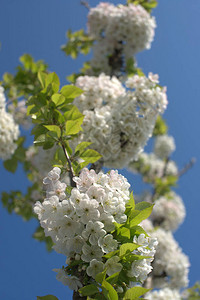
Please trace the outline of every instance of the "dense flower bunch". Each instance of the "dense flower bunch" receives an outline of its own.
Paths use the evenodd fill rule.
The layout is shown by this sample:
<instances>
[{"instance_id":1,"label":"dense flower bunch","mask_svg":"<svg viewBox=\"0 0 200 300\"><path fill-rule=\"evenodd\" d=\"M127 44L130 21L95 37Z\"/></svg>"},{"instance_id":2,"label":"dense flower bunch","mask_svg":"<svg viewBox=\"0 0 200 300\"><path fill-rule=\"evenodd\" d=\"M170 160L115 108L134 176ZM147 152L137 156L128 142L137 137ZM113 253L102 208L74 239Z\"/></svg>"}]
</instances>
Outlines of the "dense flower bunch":
<instances>
[{"instance_id":1,"label":"dense flower bunch","mask_svg":"<svg viewBox=\"0 0 200 300\"><path fill-rule=\"evenodd\" d=\"M66 184L60 181L61 170L55 167L43 181L46 191L46 198L43 203L37 202L34 209L47 236L51 236L54 243L54 249L59 253L66 254L68 267L58 271L57 278L72 289L76 290L83 285L81 277L82 272L86 272L88 276L88 280L94 279L96 275L105 269L109 276L122 270L123 266L117 254L105 260L104 255L115 250L119 249L120 243L113 236L111 232L115 229L114 222L123 223L126 221L127 217L125 213L127 203L130 196L129 188L130 186L126 179L116 171L112 170L107 174L100 173L96 174L94 170L83 169L79 177L73 177L77 188L73 188L70 195L65 194ZM127 272L130 279L130 285L133 280L140 282L145 280L148 273L152 271L151 262L155 253L156 239L147 237L143 233L138 236L134 236L133 243L140 245L134 252L137 256L144 256L144 259L134 261ZM77 267L75 267L74 261L78 261Z\"/></svg>"},{"instance_id":2,"label":"dense flower bunch","mask_svg":"<svg viewBox=\"0 0 200 300\"><path fill-rule=\"evenodd\" d=\"M155 290L155 291L150 292L146 295L145 296L146 299L151 300L181 300L182 298L180 293L178 292L180 291L169 289L170 288L165 288L158 291Z\"/></svg>"},{"instance_id":3,"label":"dense flower bunch","mask_svg":"<svg viewBox=\"0 0 200 300\"><path fill-rule=\"evenodd\" d=\"M100 73L102 69L107 74L112 74L112 69L116 59L120 60L124 59L126 61L135 54L145 49L149 49L153 40L156 25L154 17L151 17L149 13L141 6L132 4L115 6L109 3L101 3L96 7L90 9L88 16L88 31L90 36L96 40L93 49L93 57L91 61L91 65L93 69Z\"/></svg>"},{"instance_id":4,"label":"dense flower bunch","mask_svg":"<svg viewBox=\"0 0 200 300\"><path fill-rule=\"evenodd\" d=\"M136 159L138 154L142 151L147 141L152 134L156 119L159 113L163 113L167 105L166 89L158 86L158 77L150 73L148 77L140 77L137 75L129 78L125 83L127 89L126 91L117 78L107 76L102 74L98 77L88 76L78 77L76 85L84 90L84 94L75 100L75 103L85 116L83 124L83 132L78 140L88 141L92 142L92 147L102 155L105 165L111 167L121 168L128 164L131 158Z\"/></svg>"},{"instance_id":5,"label":"dense flower bunch","mask_svg":"<svg viewBox=\"0 0 200 300\"><path fill-rule=\"evenodd\" d=\"M17 145L15 142L19 136L19 126L15 123L12 115L6 112L4 89L0 86L0 158L4 160L9 159L15 151L17 147Z\"/></svg>"},{"instance_id":6,"label":"dense flower bunch","mask_svg":"<svg viewBox=\"0 0 200 300\"><path fill-rule=\"evenodd\" d=\"M153 267L152 278L153 287L160 288L169 287L173 289L180 289L188 286L188 273L190 264L188 258L182 251L178 244L173 237L171 233L160 228L151 233L151 237L152 236L158 239L158 246L156 252L155 259L153 263Z\"/></svg>"},{"instance_id":7,"label":"dense flower bunch","mask_svg":"<svg viewBox=\"0 0 200 300\"><path fill-rule=\"evenodd\" d=\"M132 171L137 173L141 173L145 182L154 182L157 178L161 178L167 176L177 176L178 174L178 169L174 161L172 160L167 161L167 162L161 159L156 155L153 153L148 153L144 152L139 154L137 161L133 160L129 163L128 168Z\"/></svg>"},{"instance_id":8,"label":"dense flower bunch","mask_svg":"<svg viewBox=\"0 0 200 300\"><path fill-rule=\"evenodd\" d=\"M4 92L4 89L1 85L0 87L0 109L5 109L5 104L6 100Z\"/></svg>"},{"instance_id":9,"label":"dense flower bunch","mask_svg":"<svg viewBox=\"0 0 200 300\"><path fill-rule=\"evenodd\" d=\"M155 226L159 226L162 228L166 230L174 231L175 230L181 225L184 220L186 212L185 211L185 207L182 200L180 196L179 196L174 192L171 191L170 193L164 196L159 197L156 201L151 215L151 219L154 225Z\"/></svg>"},{"instance_id":10,"label":"dense flower bunch","mask_svg":"<svg viewBox=\"0 0 200 300\"><path fill-rule=\"evenodd\" d=\"M161 135L156 137L154 148L154 152L159 158L163 159L168 158L171 154L171 153L175 151L176 145L175 147L175 142L173 137L168 135Z\"/></svg>"}]
</instances>

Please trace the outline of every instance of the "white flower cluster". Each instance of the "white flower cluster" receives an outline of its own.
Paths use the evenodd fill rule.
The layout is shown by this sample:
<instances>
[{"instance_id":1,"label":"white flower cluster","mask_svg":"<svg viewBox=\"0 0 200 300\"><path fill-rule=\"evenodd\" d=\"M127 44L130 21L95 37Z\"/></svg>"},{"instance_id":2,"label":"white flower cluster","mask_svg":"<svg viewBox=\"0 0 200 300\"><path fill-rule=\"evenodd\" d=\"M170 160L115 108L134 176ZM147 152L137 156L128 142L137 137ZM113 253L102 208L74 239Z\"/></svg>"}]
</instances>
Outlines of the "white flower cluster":
<instances>
[{"instance_id":1,"label":"white flower cluster","mask_svg":"<svg viewBox=\"0 0 200 300\"><path fill-rule=\"evenodd\" d=\"M155 258L153 264L153 270L152 274L153 282L153 286L157 288L161 288L168 287L174 289L180 289L188 286L188 273L190 264L188 258L182 251L178 244L173 237L171 233L160 228L151 233L151 236L158 239L158 245L156 251Z\"/></svg>"},{"instance_id":2,"label":"white flower cluster","mask_svg":"<svg viewBox=\"0 0 200 300\"><path fill-rule=\"evenodd\" d=\"M113 56L119 55L126 60L133 56L135 54L145 49L149 49L153 40L156 25L154 17L151 17L149 13L141 6L132 4L115 6L109 3L101 3L96 7L90 9L88 16L88 31L90 36L94 38L96 42L93 48L93 58L91 62L92 67L97 70L102 70L108 74L111 74L111 64L108 59Z\"/></svg>"},{"instance_id":3,"label":"white flower cluster","mask_svg":"<svg viewBox=\"0 0 200 300\"><path fill-rule=\"evenodd\" d=\"M4 89L1 85L0 88L0 109L5 109L6 97L5 99Z\"/></svg>"},{"instance_id":4,"label":"white flower cluster","mask_svg":"<svg viewBox=\"0 0 200 300\"><path fill-rule=\"evenodd\" d=\"M15 142L19 136L20 132L19 131L19 126L15 123L13 118L12 115L6 112L4 91L3 87L0 87L0 158L3 160L9 159L15 151L17 147L17 145Z\"/></svg>"},{"instance_id":5,"label":"white flower cluster","mask_svg":"<svg viewBox=\"0 0 200 300\"><path fill-rule=\"evenodd\" d=\"M150 217L154 225L155 226L159 226L164 229L172 231L176 230L179 226L184 220L186 213L184 204L180 196L179 196L175 193L171 191L168 195L164 196L162 196L158 199L155 202L152 213Z\"/></svg>"},{"instance_id":6,"label":"white flower cluster","mask_svg":"<svg viewBox=\"0 0 200 300\"><path fill-rule=\"evenodd\" d=\"M125 84L128 89L125 90L119 80L114 77L110 80L109 76L102 74L98 77L89 76L79 77L76 84L84 90L83 95L76 99L75 103L85 116L83 123L83 132L80 137L80 140L92 142L92 147L102 155L106 166L118 168L121 168L128 164L131 158L136 159L137 155L142 151L147 141L152 134L156 119L159 113L163 113L167 105L166 89L157 86L157 77L149 73L149 77L140 77L136 75L128 79ZM97 108L94 107L97 103Z\"/></svg>"},{"instance_id":7,"label":"white flower cluster","mask_svg":"<svg viewBox=\"0 0 200 300\"><path fill-rule=\"evenodd\" d=\"M143 177L146 182L154 182L156 178L161 178L164 176L177 176L178 174L178 169L174 161L168 161L167 163L159 158L153 153L148 153L142 152L144 153L139 154L137 161L133 160L132 159L128 166L131 171L140 173L145 177Z\"/></svg>"},{"instance_id":8,"label":"white flower cluster","mask_svg":"<svg viewBox=\"0 0 200 300\"><path fill-rule=\"evenodd\" d=\"M151 266L151 262L153 261L156 250L156 246L157 248L158 242L156 238L151 238L145 237L145 235L144 234L140 234L137 238L136 235L133 240L134 243L141 245L138 249L134 251L135 254L143 256L149 256L152 258L147 258L135 261L132 264L131 269L128 273L129 278L130 277L136 277L137 281L143 282L147 277L148 274L152 271L153 267Z\"/></svg>"},{"instance_id":9,"label":"white flower cluster","mask_svg":"<svg viewBox=\"0 0 200 300\"><path fill-rule=\"evenodd\" d=\"M161 136L157 136L155 140L154 151L154 152L159 158L163 159L168 158L175 149L176 148L174 138L172 136L164 135L159 135Z\"/></svg>"},{"instance_id":10,"label":"white flower cluster","mask_svg":"<svg viewBox=\"0 0 200 300\"><path fill-rule=\"evenodd\" d=\"M29 129L31 127L32 123L30 116L27 116L27 112L26 101L24 100L17 102L17 105L14 105L13 103L8 106L8 110L13 116L16 123L22 125L23 128L25 129Z\"/></svg>"},{"instance_id":11,"label":"white flower cluster","mask_svg":"<svg viewBox=\"0 0 200 300\"><path fill-rule=\"evenodd\" d=\"M76 290L82 285L77 276L82 271L86 272L88 276L93 278L106 267L109 276L122 270L122 265L118 256L114 256L107 260L103 259L103 255L119 248L119 243L113 237L111 233L115 228L114 222L122 223L126 221L125 207L130 195L129 188L130 186L126 179L116 171L112 170L107 174L100 173L96 174L94 170L83 169L79 177L73 177L77 188L73 188L70 196L65 195L66 184L60 181L61 170L56 167L48 173L48 175L43 181L46 192L46 198L43 203L37 202L34 208L35 213L37 214L46 236L50 236L54 243L54 248L58 253L62 253L68 257L66 262L70 265L70 261L81 260L76 273L69 276L65 270L57 270L57 279L68 285L72 289ZM143 255L154 256L156 243L155 239L145 238L144 234L137 237L135 236L133 241L142 245L137 250L137 255ZM131 273L136 279L141 280L145 279L147 274L151 271L150 263L153 259L141 259L139 263L132 266ZM74 285L72 282L74 278Z\"/></svg>"},{"instance_id":12,"label":"white flower cluster","mask_svg":"<svg viewBox=\"0 0 200 300\"><path fill-rule=\"evenodd\" d=\"M165 288L163 289L158 290L160 291L155 291L157 290L148 293L148 294L145 295L145 299L152 300L181 300L182 298L180 293L178 292L180 291L169 289L170 288Z\"/></svg>"}]
</instances>

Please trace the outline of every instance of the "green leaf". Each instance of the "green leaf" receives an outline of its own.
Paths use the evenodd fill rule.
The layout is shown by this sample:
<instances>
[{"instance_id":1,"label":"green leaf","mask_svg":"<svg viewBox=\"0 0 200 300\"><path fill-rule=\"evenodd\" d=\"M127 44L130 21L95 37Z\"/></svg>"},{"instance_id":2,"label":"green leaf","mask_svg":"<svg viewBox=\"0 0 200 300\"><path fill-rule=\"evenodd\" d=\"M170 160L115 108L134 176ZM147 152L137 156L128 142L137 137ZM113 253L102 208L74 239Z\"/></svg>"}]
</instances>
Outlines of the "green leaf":
<instances>
[{"instance_id":1,"label":"green leaf","mask_svg":"<svg viewBox=\"0 0 200 300\"><path fill-rule=\"evenodd\" d=\"M93 163L100 159L102 156L96 151L92 149L87 149L86 151L82 152L83 153L79 156L83 159L84 159L85 162L83 163L81 163L81 167L85 166L90 163Z\"/></svg>"},{"instance_id":2,"label":"green leaf","mask_svg":"<svg viewBox=\"0 0 200 300\"><path fill-rule=\"evenodd\" d=\"M84 116L81 121L81 119L75 120L70 120L66 122L65 126L66 128L66 132L65 130L66 135L73 135L78 133L82 130L81 126Z\"/></svg>"},{"instance_id":3,"label":"green leaf","mask_svg":"<svg viewBox=\"0 0 200 300\"><path fill-rule=\"evenodd\" d=\"M128 200L127 207L131 207L129 208L133 209L135 208L135 203L133 195L133 192L131 192L129 202Z\"/></svg>"},{"instance_id":4,"label":"green leaf","mask_svg":"<svg viewBox=\"0 0 200 300\"><path fill-rule=\"evenodd\" d=\"M123 226L123 227L118 228L117 231L117 239L118 239L122 242L124 242L130 239L130 229Z\"/></svg>"},{"instance_id":5,"label":"green leaf","mask_svg":"<svg viewBox=\"0 0 200 300\"><path fill-rule=\"evenodd\" d=\"M37 138L33 143L38 146L43 145L46 140L46 135L45 134L41 134L41 135L37 137Z\"/></svg>"},{"instance_id":6,"label":"green leaf","mask_svg":"<svg viewBox=\"0 0 200 300\"><path fill-rule=\"evenodd\" d=\"M123 300L138 300L138 298L146 293L152 289L148 289L141 287L134 287L126 291L125 296L124 294Z\"/></svg>"},{"instance_id":7,"label":"green leaf","mask_svg":"<svg viewBox=\"0 0 200 300\"><path fill-rule=\"evenodd\" d=\"M148 236L145 230L140 226L136 226L138 225L131 227L130 231L131 233L131 237L136 236L134 235L139 235L143 233Z\"/></svg>"},{"instance_id":8,"label":"green leaf","mask_svg":"<svg viewBox=\"0 0 200 300\"><path fill-rule=\"evenodd\" d=\"M15 172L17 168L18 163L16 158L15 157L11 157L13 158L4 161L3 164L6 169L10 172L15 173Z\"/></svg>"},{"instance_id":9,"label":"green leaf","mask_svg":"<svg viewBox=\"0 0 200 300\"><path fill-rule=\"evenodd\" d=\"M75 86L71 85L65 85L67 86L63 86L60 92L64 97L65 95L65 98L69 99L73 99L79 96L83 93L83 92L84 91L79 88Z\"/></svg>"},{"instance_id":10,"label":"green leaf","mask_svg":"<svg viewBox=\"0 0 200 300\"><path fill-rule=\"evenodd\" d=\"M110 283L112 285L117 283L119 276L119 272L113 274L107 278L106 277L106 281Z\"/></svg>"},{"instance_id":11,"label":"green leaf","mask_svg":"<svg viewBox=\"0 0 200 300\"><path fill-rule=\"evenodd\" d=\"M65 97L63 95L56 93L54 94L53 94L51 98L53 102L54 102L56 106L58 106L64 103L65 101Z\"/></svg>"},{"instance_id":12,"label":"green leaf","mask_svg":"<svg viewBox=\"0 0 200 300\"><path fill-rule=\"evenodd\" d=\"M38 78L40 82L43 89L45 88L45 84L47 75L45 72L39 71L38 74Z\"/></svg>"},{"instance_id":13,"label":"green leaf","mask_svg":"<svg viewBox=\"0 0 200 300\"><path fill-rule=\"evenodd\" d=\"M57 93L59 90L60 84L60 82L59 78L55 72L51 72L53 73L48 74L45 81L45 87L47 88L49 84L51 84L54 92Z\"/></svg>"},{"instance_id":14,"label":"green leaf","mask_svg":"<svg viewBox=\"0 0 200 300\"><path fill-rule=\"evenodd\" d=\"M69 110L64 113L64 116L66 120L78 120L80 119L81 121L84 117L84 116L79 110L76 106L72 105L67 106L70 108Z\"/></svg>"},{"instance_id":15,"label":"green leaf","mask_svg":"<svg viewBox=\"0 0 200 300\"><path fill-rule=\"evenodd\" d=\"M89 285L82 287L84 288L79 289L79 294L80 292L81 296L88 296L93 295L100 292L99 291L99 290L95 284L91 284Z\"/></svg>"},{"instance_id":16,"label":"green leaf","mask_svg":"<svg viewBox=\"0 0 200 300\"><path fill-rule=\"evenodd\" d=\"M61 128L60 130L59 126L55 125L43 125L44 127L48 129L48 130L56 133L58 138L60 138L61 134Z\"/></svg>"},{"instance_id":17,"label":"green leaf","mask_svg":"<svg viewBox=\"0 0 200 300\"><path fill-rule=\"evenodd\" d=\"M76 146L75 151L75 155L78 151L79 153L80 155L85 149L86 148L93 143L89 142L82 142Z\"/></svg>"},{"instance_id":18,"label":"green leaf","mask_svg":"<svg viewBox=\"0 0 200 300\"><path fill-rule=\"evenodd\" d=\"M138 244L132 243L126 243L122 245L121 245L119 249L119 255L120 257L124 256L127 252L131 252L138 248L139 246Z\"/></svg>"},{"instance_id":19,"label":"green leaf","mask_svg":"<svg viewBox=\"0 0 200 300\"><path fill-rule=\"evenodd\" d=\"M55 296L51 295L47 295L45 296L37 296L37 300L57 300L59 299Z\"/></svg>"},{"instance_id":20,"label":"green leaf","mask_svg":"<svg viewBox=\"0 0 200 300\"><path fill-rule=\"evenodd\" d=\"M147 207L141 210L137 210L137 209L132 212L130 218L130 228L131 228L136 225L138 225L142 221L148 218L150 215L152 211L153 207L154 206L147 202L144 204L141 203L143 202L139 203L138 204L137 208Z\"/></svg>"},{"instance_id":21,"label":"green leaf","mask_svg":"<svg viewBox=\"0 0 200 300\"><path fill-rule=\"evenodd\" d=\"M96 282L100 283L101 285L106 276L106 270L107 272L106 268L105 270L98 274L97 274L95 278Z\"/></svg>"},{"instance_id":22,"label":"green leaf","mask_svg":"<svg viewBox=\"0 0 200 300\"><path fill-rule=\"evenodd\" d=\"M118 296L116 291L112 286L112 285L105 280L104 279L102 283L102 287L104 287L108 292L108 293L110 300L118 300Z\"/></svg>"},{"instance_id":23,"label":"green leaf","mask_svg":"<svg viewBox=\"0 0 200 300\"><path fill-rule=\"evenodd\" d=\"M116 255L118 255L119 251L120 250L116 250L111 252L110 252L104 255L104 257L108 259Z\"/></svg>"}]
</instances>

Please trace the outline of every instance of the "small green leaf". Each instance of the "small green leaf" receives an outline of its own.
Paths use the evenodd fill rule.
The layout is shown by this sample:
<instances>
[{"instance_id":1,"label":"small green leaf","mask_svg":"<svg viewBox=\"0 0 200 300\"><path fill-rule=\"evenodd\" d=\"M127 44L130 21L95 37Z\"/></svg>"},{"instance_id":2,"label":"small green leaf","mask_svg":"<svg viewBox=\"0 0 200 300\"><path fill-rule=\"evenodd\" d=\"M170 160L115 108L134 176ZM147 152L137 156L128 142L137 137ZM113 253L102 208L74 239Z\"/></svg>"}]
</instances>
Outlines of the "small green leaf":
<instances>
[{"instance_id":1,"label":"small green leaf","mask_svg":"<svg viewBox=\"0 0 200 300\"><path fill-rule=\"evenodd\" d=\"M75 86L71 85L65 85L67 86L63 86L60 92L64 97L65 95L65 98L69 99L73 99L79 96L83 93L83 92L84 91L79 88Z\"/></svg>"},{"instance_id":2,"label":"small green leaf","mask_svg":"<svg viewBox=\"0 0 200 300\"><path fill-rule=\"evenodd\" d=\"M61 134L61 128L60 130L59 126L55 125L43 125L44 127L48 129L48 130L56 133L58 138L60 138Z\"/></svg>"},{"instance_id":3,"label":"small green leaf","mask_svg":"<svg viewBox=\"0 0 200 300\"><path fill-rule=\"evenodd\" d=\"M99 290L96 285L92 284L88 285L83 287L84 288L79 289L79 294L80 292L81 296L88 296L93 295L100 292L99 291Z\"/></svg>"},{"instance_id":4,"label":"small green leaf","mask_svg":"<svg viewBox=\"0 0 200 300\"><path fill-rule=\"evenodd\" d=\"M59 299L55 296L51 295L47 295L45 296L37 296L37 300L57 300Z\"/></svg>"},{"instance_id":5,"label":"small green leaf","mask_svg":"<svg viewBox=\"0 0 200 300\"><path fill-rule=\"evenodd\" d=\"M39 71L38 74L38 78L40 82L43 89L45 88L45 84L47 75L45 72Z\"/></svg>"},{"instance_id":6,"label":"small green leaf","mask_svg":"<svg viewBox=\"0 0 200 300\"><path fill-rule=\"evenodd\" d=\"M105 278L106 276L106 271L108 270L104 269L104 271L100 272L102 273L97 274L95 278L96 282L100 283L101 284Z\"/></svg>"},{"instance_id":7,"label":"small green leaf","mask_svg":"<svg viewBox=\"0 0 200 300\"><path fill-rule=\"evenodd\" d=\"M131 252L138 248L139 246L138 244L132 243L126 243L122 245L121 244L119 251L119 255L120 257L124 256L127 252Z\"/></svg>"},{"instance_id":8,"label":"small green leaf","mask_svg":"<svg viewBox=\"0 0 200 300\"><path fill-rule=\"evenodd\" d=\"M110 283L112 285L117 283L119 276L119 272L115 273L107 278L106 277L106 281Z\"/></svg>"},{"instance_id":9,"label":"small green leaf","mask_svg":"<svg viewBox=\"0 0 200 300\"><path fill-rule=\"evenodd\" d=\"M126 291L125 296L124 294L123 300L138 300L138 298L146 293L152 289L148 289L141 287L134 287Z\"/></svg>"},{"instance_id":10,"label":"small green leaf","mask_svg":"<svg viewBox=\"0 0 200 300\"><path fill-rule=\"evenodd\" d=\"M80 155L85 149L86 148L90 145L91 145L91 142L82 142L76 146L75 151L75 155L78 151L79 153Z\"/></svg>"},{"instance_id":11,"label":"small green leaf","mask_svg":"<svg viewBox=\"0 0 200 300\"><path fill-rule=\"evenodd\" d=\"M148 218L150 215L152 211L153 207L153 205L150 205L152 204L146 202L146 204L143 204L139 203L137 207L140 208L143 206L145 206L147 207L141 210L137 210L137 209L132 212L130 218L131 222L130 220L130 228L132 228L134 226L138 225L142 221Z\"/></svg>"},{"instance_id":12,"label":"small green leaf","mask_svg":"<svg viewBox=\"0 0 200 300\"><path fill-rule=\"evenodd\" d=\"M56 106L58 106L64 103L65 101L65 97L63 95L56 93L54 94L53 94L51 98L53 102L54 102Z\"/></svg>"},{"instance_id":13,"label":"small green leaf","mask_svg":"<svg viewBox=\"0 0 200 300\"><path fill-rule=\"evenodd\" d=\"M72 105L67 106L70 108L69 110L64 113L64 116L66 120L76 120L81 119L81 121L84 117L84 116L79 110L76 106Z\"/></svg>"},{"instance_id":14,"label":"small green leaf","mask_svg":"<svg viewBox=\"0 0 200 300\"><path fill-rule=\"evenodd\" d=\"M83 153L79 156L83 159L84 159L85 162L83 163L81 163L81 167L83 167L89 164L89 163L93 163L100 159L102 156L96 151L92 149L87 149L86 151L82 152Z\"/></svg>"},{"instance_id":15,"label":"small green leaf","mask_svg":"<svg viewBox=\"0 0 200 300\"><path fill-rule=\"evenodd\" d=\"M135 207L135 203L133 195L133 192L131 192L129 201L128 202L126 207L130 207L132 209L136 208Z\"/></svg>"},{"instance_id":16,"label":"small green leaf","mask_svg":"<svg viewBox=\"0 0 200 300\"><path fill-rule=\"evenodd\" d=\"M49 84L51 84L54 92L57 93L59 90L60 85L60 81L58 76L55 72L51 72L53 73L48 74L45 81L45 87L47 88Z\"/></svg>"},{"instance_id":17,"label":"small green leaf","mask_svg":"<svg viewBox=\"0 0 200 300\"><path fill-rule=\"evenodd\" d=\"M13 158L4 161L3 164L6 169L10 172L15 173L15 172L17 168L18 163L16 158L15 157L11 157Z\"/></svg>"},{"instance_id":18,"label":"small green leaf","mask_svg":"<svg viewBox=\"0 0 200 300\"><path fill-rule=\"evenodd\" d=\"M104 287L108 292L108 293L110 300L118 300L118 296L116 291L112 286L112 285L105 280L104 279L102 283L102 287Z\"/></svg>"},{"instance_id":19,"label":"small green leaf","mask_svg":"<svg viewBox=\"0 0 200 300\"><path fill-rule=\"evenodd\" d=\"M65 130L66 135L73 135L78 133L82 130L81 126L84 116L81 121L81 119L75 120L71 120L67 121L65 125L66 127L66 132Z\"/></svg>"}]
</instances>

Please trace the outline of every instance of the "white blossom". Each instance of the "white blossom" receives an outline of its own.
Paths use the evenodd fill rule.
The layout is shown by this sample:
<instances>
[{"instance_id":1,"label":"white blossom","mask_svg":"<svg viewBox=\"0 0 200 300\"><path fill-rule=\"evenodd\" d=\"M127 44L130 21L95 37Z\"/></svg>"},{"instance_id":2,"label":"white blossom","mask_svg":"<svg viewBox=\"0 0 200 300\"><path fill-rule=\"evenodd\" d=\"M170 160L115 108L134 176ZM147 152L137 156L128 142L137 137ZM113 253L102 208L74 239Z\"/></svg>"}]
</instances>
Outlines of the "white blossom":
<instances>
[{"instance_id":1,"label":"white blossom","mask_svg":"<svg viewBox=\"0 0 200 300\"><path fill-rule=\"evenodd\" d=\"M0 157L2 160L6 160L10 158L15 151L17 147L17 144L15 143L18 138L20 133L19 131L19 127L15 122L11 114L6 112L4 109L0 109Z\"/></svg>"},{"instance_id":2,"label":"white blossom","mask_svg":"<svg viewBox=\"0 0 200 300\"><path fill-rule=\"evenodd\" d=\"M102 262L95 259L92 259L90 262L90 264L86 271L88 275L94 278L95 278L95 276L99 273L103 271L104 265Z\"/></svg>"},{"instance_id":3,"label":"white blossom","mask_svg":"<svg viewBox=\"0 0 200 300\"><path fill-rule=\"evenodd\" d=\"M148 78L144 76L140 77L136 75L128 79L125 83L128 89L125 89L116 77L110 78L102 73L99 77L89 76L80 76L75 84L83 89L84 93L74 101L85 116L82 127L83 131L79 136L78 140L73 141L75 144L81 141L87 141L92 142L91 147L98 151L103 157L104 164L109 167L121 168L128 164L130 160L136 159L138 155L143 149L147 141L151 137L155 122L159 113L163 113L167 105L166 88L161 88L152 78L153 74L149 74ZM98 104L95 108L96 100L98 98ZM103 90L106 85L106 91Z\"/></svg>"},{"instance_id":4,"label":"white blossom","mask_svg":"<svg viewBox=\"0 0 200 300\"><path fill-rule=\"evenodd\" d=\"M156 25L154 17L151 17L149 13L141 6L132 4L115 6L109 3L101 3L96 7L90 9L88 16L88 31L90 36L96 40L93 47L93 57L91 61L92 69L96 72L103 70L105 72L109 74L112 72L113 63L112 66L109 60L116 52L120 56L119 60L123 58L126 60L128 59L138 52L144 49L149 49L154 37L154 32Z\"/></svg>"},{"instance_id":5,"label":"white blossom","mask_svg":"<svg viewBox=\"0 0 200 300\"><path fill-rule=\"evenodd\" d=\"M57 272L56 278L57 280L62 282L63 284L68 286L71 290L78 291L78 289L82 287L82 284L79 279L75 276L68 276L66 272L62 269L54 269L55 272Z\"/></svg>"},{"instance_id":6,"label":"white blossom","mask_svg":"<svg viewBox=\"0 0 200 300\"><path fill-rule=\"evenodd\" d=\"M121 265L123 264L119 263L120 258L118 256L114 256L112 257L106 261L105 266L105 267L107 271L106 271L109 276L113 275L113 274L121 271L123 266Z\"/></svg>"},{"instance_id":7,"label":"white blossom","mask_svg":"<svg viewBox=\"0 0 200 300\"><path fill-rule=\"evenodd\" d=\"M186 213L184 204L182 200L178 195L173 192L171 192L166 196L162 196L158 199L155 202L151 216L151 219L156 227L158 225L166 230L175 231L178 227L184 220Z\"/></svg>"},{"instance_id":8,"label":"white blossom","mask_svg":"<svg viewBox=\"0 0 200 300\"><path fill-rule=\"evenodd\" d=\"M162 159L167 158L168 158L175 149L176 148L174 138L172 136L164 135L160 135L162 136L157 136L155 142L154 148L154 152L158 157Z\"/></svg>"},{"instance_id":9,"label":"white blossom","mask_svg":"<svg viewBox=\"0 0 200 300\"><path fill-rule=\"evenodd\" d=\"M174 289L167 288L163 288L163 289L152 291L146 294L145 297L146 299L151 300L180 300L182 299L181 295L178 290Z\"/></svg>"}]
</instances>

